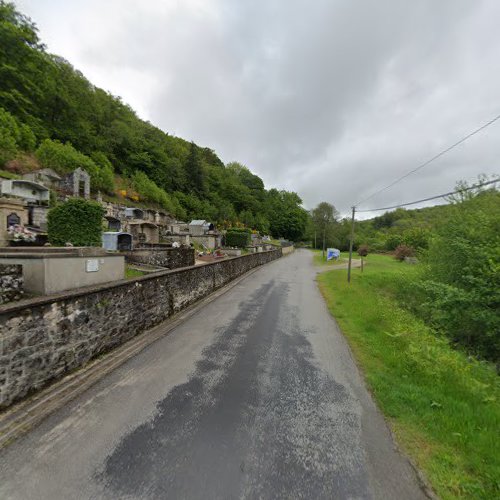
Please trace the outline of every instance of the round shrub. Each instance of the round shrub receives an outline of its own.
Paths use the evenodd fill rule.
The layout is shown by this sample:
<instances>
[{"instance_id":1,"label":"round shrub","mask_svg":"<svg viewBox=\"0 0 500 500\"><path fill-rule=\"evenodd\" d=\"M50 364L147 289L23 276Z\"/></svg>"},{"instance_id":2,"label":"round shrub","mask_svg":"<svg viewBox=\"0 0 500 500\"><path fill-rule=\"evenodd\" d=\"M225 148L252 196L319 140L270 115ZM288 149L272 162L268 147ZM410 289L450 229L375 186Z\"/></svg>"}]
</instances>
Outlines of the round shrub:
<instances>
[{"instance_id":1,"label":"round shrub","mask_svg":"<svg viewBox=\"0 0 500 500\"><path fill-rule=\"evenodd\" d=\"M394 250L402 243L402 239L401 235L397 234L392 234L388 235L385 241L385 249L390 251Z\"/></svg>"},{"instance_id":2,"label":"round shrub","mask_svg":"<svg viewBox=\"0 0 500 500\"><path fill-rule=\"evenodd\" d=\"M395 255L394 256L397 260L402 261L407 257L411 257L415 256L415 251L412 247L402 244L397 247L395 251Z\"/></svg>"},{"instance_id":3,"label":"round shrub","mask_svg":"<svg viewBox=\"0 0 500 500\"><path fill-rule=\"evenodd\" d=\"M366 257L367 256L369 252L369 246L364 244L359 246L357 251L358 255L362 257Z\"/></svg>"},{"instance_id":4,"label":"round shrub","mask_svg":"<svg viewBox=\"0 0 500 500\"><path fill-rule=\"evenodd\" d=\"M63 246L67 243L71 243L75 246L101 246L102 224L102 219L105 212L102 206L96 202L86 200L77 198L73 198L63 204L57 206L49 211L48 216L48 237L50 244L58 246Z\"/></svg>"}]
</instances>

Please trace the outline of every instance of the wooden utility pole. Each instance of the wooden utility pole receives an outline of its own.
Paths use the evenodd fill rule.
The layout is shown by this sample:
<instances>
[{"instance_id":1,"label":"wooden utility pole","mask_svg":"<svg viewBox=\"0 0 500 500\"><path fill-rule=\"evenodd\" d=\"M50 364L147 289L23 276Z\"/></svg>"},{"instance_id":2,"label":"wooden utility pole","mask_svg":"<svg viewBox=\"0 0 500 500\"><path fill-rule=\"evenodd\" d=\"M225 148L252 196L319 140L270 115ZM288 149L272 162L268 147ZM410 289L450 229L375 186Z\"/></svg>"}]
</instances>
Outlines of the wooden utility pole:
<instances>
[{"instance_id":1,"label":"wooden utility pole","mask_svg":"<svg viewBox=\"0 0 500 500\"><path fill-rule=\"evenodd\" d=\"M315 229L314 236L314 248L315 250L317 246L316 237L316 231Z\"/></svg>"},{"instance_id":2,"label":"wooden utility pole","mask_svg":"<svg viewBox=\"0 0 500 500\"><path fill-rule=\"evenodd\" d=\"M323 227L323 242L322 251L322 255L323 261L325 258L325 248L326 236L325 238L326 230L326 222L325 225Z\"/></svg>"},{"instance_id":3,"label":"wooden utility pole","mask_svg":"<svg viewBox=\"0 0 500 500\"><path fill-rule=\"evenodd\" d=\"M351 276L352 254L353 246L354 234L355 212L355 205L354 207L353 205L352 210L351 231L349 249L349 255L348 272L348 276L347 278L349 284L351 280Z\"/></svg>"}]
</instances>

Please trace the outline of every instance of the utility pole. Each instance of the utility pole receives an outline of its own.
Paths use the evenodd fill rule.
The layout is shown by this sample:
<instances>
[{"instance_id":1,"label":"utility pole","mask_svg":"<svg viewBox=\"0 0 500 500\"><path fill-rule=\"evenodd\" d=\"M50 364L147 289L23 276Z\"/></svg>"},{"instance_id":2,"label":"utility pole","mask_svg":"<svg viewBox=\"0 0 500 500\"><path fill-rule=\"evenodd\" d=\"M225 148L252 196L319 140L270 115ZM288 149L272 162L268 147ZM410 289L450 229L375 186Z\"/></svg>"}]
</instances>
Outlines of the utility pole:
<instances>
[{"instance_id":1,"label":"utility pole","mask_svg":"<svg viewBox=\"0 0 500 500\"><path fill-rule=\"evenodd\" d=\"M326 236L325 238L326 230L326 222L323 227L323 239L322 254L322 258L324 261L325 257L325 244Z\"/></svg>"},{"instance_id":2,"label":"utility pole","mask_svg":"<svg viewBox=\"0 0 500 500\"><path fill-rule=\"evenodd\" d=\"M316 239L316 229L314 232L314 248L315 250L317 246L316 242L317 244Z\"/></svg>"},{"instance_id":3,"label":"utility pole","mask_svg":"<svg viewBox=\"0 0 500 500\"><path fill-rule=\"evenodd\" d=\"M353 246L354 234L355 212L355 205L354 207L353 205L352 210L351 231L349 249L349 255L348 272L348 276L347 278L349 284L351 280L351 274L352 254Z\"/></svg>"}]
</instances>

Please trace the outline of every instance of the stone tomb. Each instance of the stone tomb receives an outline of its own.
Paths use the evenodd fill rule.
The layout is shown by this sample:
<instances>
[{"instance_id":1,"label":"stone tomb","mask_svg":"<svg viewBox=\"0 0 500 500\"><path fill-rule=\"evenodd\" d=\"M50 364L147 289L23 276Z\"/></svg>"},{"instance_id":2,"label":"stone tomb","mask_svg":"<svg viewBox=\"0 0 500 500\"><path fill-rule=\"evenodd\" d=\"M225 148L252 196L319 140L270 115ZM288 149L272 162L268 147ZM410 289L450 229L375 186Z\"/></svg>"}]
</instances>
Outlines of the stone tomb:
<instances>
[{"instance_id":1,"label":"stone tomb","mask_svg":"<svg viewBox=\"0 0 500 500\"><path fill-rule=\"evenodd\" d=\"M24 205L24 202L20 200L4 198L0 198L0 246L7 246L9 243L10 236L7 230L11 226L18 224L24 226L28 225L28 211Z\"/></svg>"},{"instance_id":2,"label":"stone tomb","mask_svg":"<svg viewBox=\"0 0 500 500\"><path fill-rule=\"evenodd\" d=\"M104 249L111 251L123 251L132 250L133 247L132 242L132 235L128 233L122 232L104 232L102 235L102 245Z\"/></svg>"},{"instance_id":3,"label":"stone tomb","mask_svg":"<svg viewBox=\"0 0 500 500\"><path fill-rule=\"evenodd\" d=\"M90 197L90 175L86 171L79 167L69 174L62 179L59 184L61 189L69 194L73 196L89 199Z\"/></svg>"},{"instance_id":4,"label":"stone tomb","mask_svg":"<svg viewBox=\"0 0 500 500\"><path fill-rule=\"evenodd\" d=\"M26 292L37 295L45 295L124 279L125 271L124 255L111 254L100 248L82 247L33 247L25 248L19 247L17 248L0 248L0 264L19 264L23 266L24 288Z\"/></svg>"}]
</instances>

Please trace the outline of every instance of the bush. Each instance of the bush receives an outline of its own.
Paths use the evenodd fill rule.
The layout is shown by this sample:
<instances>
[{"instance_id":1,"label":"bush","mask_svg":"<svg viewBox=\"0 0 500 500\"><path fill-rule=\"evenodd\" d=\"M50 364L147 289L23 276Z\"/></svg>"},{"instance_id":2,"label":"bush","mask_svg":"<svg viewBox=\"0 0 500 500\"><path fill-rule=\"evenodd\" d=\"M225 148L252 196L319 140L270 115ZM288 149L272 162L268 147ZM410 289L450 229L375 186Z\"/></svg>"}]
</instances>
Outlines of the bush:
<instances>
[{"instance_id":1,"label":"bush","mask_svg":"<svg viewBox=\"0 0 500 500\"><path fill-rule=\"evenodd\" d=\"M111 163L104 153L100 152L95 152L91 154L91 158L98 168L98 171L94 177L94 187L97 189L109 194L113 193L115 188L114 183L114 171L113 167Z\"/></svg>"},{"instance_id":2,"label":"bush","mask_svg":"<svg viewBox=\"0 0 500 500\"><path fill-rule=\"evenodd\" d=\"M9 160L15 157L18 150L17 142L16 140L19 135L19 128L15 119L12 115L2 108L0 106L0 166L2 166Z\"/></svg>"},{"instance_id":3,"label":"bush","mask_svg":"<svg viewBox=\"0 0 500 500\"><path fill-rule=\"evenodd\" d=\"M17 140L18 145L20 149L26 152L30 152L34 151L36 144L36 139L35 135L29 126L24 124L19 125L19 132Z\"/></svg>"},{"instance_id":4,"label":"bush","mask_svg":"<svg viewBox=\"0 0 500 500\"><path fill-rule=\"evenodd\" d=\"M398 246L402 244L402 239L401 235L397 234L391 234L389 235L388 235L385 241L385 249L391 251L395 250Z\"/></svg>"},{"instance_id":5,"label":"bush","mask_svg":"<svg viewBox=\"0 0 500 500\"><path fill-rule=\"evenodd\" d=\"M402 237L402 243L407 246L412 248L418 251L423 250L428 248L429 244L430 237L430 233L427 229L421 228L412 228L404 231Z\"/></svg>"},{"instance_id":6,"label":"bush","mask_svg":"<svg viewBox=\"0 0 500 500\"><path fill-rule=\"evenodd\" d=\"M56 140L44 139L36 151L36 155L43 167L50 168L59 174L64 175L69 173L80 167L84 169L90 174L98 168L96 164L87 156L79 152L69 143L64 144Z\"/></svg>"},{"instance_id":7,"label":"bush","mask_svg":"<svg viewBox=\"0 0 500 500\"><path fill-rule=\"evenodd\" d=\"M49 211L48 216L48 238L50 243L57 246L62 246L69 242L76 246L101 246L102 226L102 221L105 211L99 203L78 198L73 198L63 204L57 206Z\"/></svg>"},{"instance_id":8,"label":"bush","mask_svg":"<svg viewBox=\"0 0 500 500\"><path fill-rule=\"evenodd\" d=\"M364 257L366 257L367 256L369 252L369 248L368 245L360 245L358 248L357 252L359 256Z\"/></svg>"},{"instance_id":9,"label":"bush","mask_svg":"<svg viewBox=\"0 0 500 500\"><path fill-rule=\"evenodd\" d=\"M149 178L144 172L136 171L132 177L132 182L134 187L143 199L156 203L166 210L170 213L174 213L176 209L176 206L168 194L164 190L157 186L155 182L149 179Z\"/></svg>"},{"instance_id":10,"label":"bush","mask_svg":"<svg viewBox=\"0 0 500 500\"><path fill-rule=\"evenodd\" d=\"M395 255L394 256L397 260L402 261L407 257L411 257L415 256L415 251L412 247L402 244L397 247L395 251Z\"/></svg>"},{"instance_id":11,"label":"bush","mask_svg":"<svg viewBox=\"0 0 500 500\"><path fill-rule=\"evenodd\" d=\"M62 175L68 174L80 167L89 173L91 180L91 187L93 191L101 190L108 193L112 193L114 189L114 178L113 169L108 159L101 153L96 153L97 157L102 163L98 164L91 158L78 151L69 143L64 144L56 140L44 139L36 151L36 156L41 164L46 168L50 168Z\"/></svg>"},{"instance_id":12,"label":"bush","mask_svg":"<svg viewBox=\"0 0 500 500\"><path fill-rule=\"evenodd\" d=\"M5 169L15 174L22 175L26 173L32 172L40 169L40 164L34 155L29 153L18 153L15 158L5 163Z\"/></svg>"},{"instance_id":13,"label":"bush","mask_svg":"<svg viewBox=\"0 0 500 500\"><path fill-rule=\"evenodd\" d=\"M431 241L426 259L426 271L420 285L422 298L419 310L424 318L454 341L466 346L470 351L497 362L500 358L500 220L498 209L500 205L500 192L493 191L481 194L454 207L450 216L442 224L436 237Z\"/></svg>"},{"instance_id":14,"label":"bush","mask_svg":"<svg viewBox=\"0 0 500 500\"><path fill-rule=\"evenodd\" d=\"M235 228L229 228L226 234L225 240L226 246L233 247L244 247L249 245L251 238L251 230L247 229Z\"/></svg>"}]
</instances>

